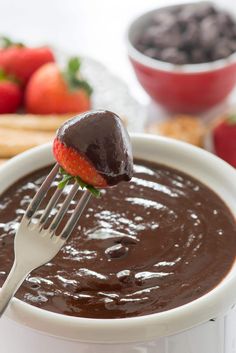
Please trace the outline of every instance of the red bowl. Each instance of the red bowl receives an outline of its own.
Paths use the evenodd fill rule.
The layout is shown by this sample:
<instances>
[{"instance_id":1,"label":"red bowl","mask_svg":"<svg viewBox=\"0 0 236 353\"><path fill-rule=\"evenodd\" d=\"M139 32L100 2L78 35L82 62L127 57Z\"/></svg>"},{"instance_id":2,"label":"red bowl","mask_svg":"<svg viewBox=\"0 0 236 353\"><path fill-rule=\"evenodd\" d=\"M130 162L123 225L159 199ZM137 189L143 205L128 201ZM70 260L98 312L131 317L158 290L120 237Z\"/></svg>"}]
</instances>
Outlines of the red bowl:
<instances>
[{"instance_id":1,"label":"red bowl","mask_svg":"<svg viewBox=\"0 0 236 353\"><path fill-rule=\"evenodd\" d=\"M142 86L152 99L171 112L184 113L199 113L207 110L225 100L236 84L236 53L232 54L227 58L207 63L196 64L176 65L150 58L137 50L134 45L136 41L143 29L153 16L159 9L155 9L139 17L133 21L129 28L127 37L128 53L130 59L137 77Z\"/></svg>"}]
</instances>

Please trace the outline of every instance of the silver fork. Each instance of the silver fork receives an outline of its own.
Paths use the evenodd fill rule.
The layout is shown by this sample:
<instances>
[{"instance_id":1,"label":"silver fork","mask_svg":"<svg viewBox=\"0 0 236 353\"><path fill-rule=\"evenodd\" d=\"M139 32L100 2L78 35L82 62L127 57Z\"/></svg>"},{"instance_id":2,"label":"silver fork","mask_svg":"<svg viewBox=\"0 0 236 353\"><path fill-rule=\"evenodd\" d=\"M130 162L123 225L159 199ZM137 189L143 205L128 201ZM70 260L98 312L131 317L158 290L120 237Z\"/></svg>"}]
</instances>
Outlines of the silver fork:
<instances>
[{"instance_id":1,"label":"silver fork","mask_svg":"<svg viewBox=\"0 0 236 353\"><path fill-rule=\"evenodd\" d=\"M77 183L74 184L57 213L52 220L47 229L45 229L45 225L52 210L56 204L62 192L62 189L57 188L40 218L36 223L32 221L45 195L49 189L59 170L59 166L57 163L37 192L27 209L25 214L22 219L19 227L16 233L14 243L14 249L15 257L13 266L0 292L0 318L5 311L11 299L29 273L33 270L52 260L62 247L70 236L90 198L91 194L88 190L85 191L79 201L73 213L58 236L55 233L68 209L71 202L77 192L79 187Z\"/></svg>"}]
</instances>

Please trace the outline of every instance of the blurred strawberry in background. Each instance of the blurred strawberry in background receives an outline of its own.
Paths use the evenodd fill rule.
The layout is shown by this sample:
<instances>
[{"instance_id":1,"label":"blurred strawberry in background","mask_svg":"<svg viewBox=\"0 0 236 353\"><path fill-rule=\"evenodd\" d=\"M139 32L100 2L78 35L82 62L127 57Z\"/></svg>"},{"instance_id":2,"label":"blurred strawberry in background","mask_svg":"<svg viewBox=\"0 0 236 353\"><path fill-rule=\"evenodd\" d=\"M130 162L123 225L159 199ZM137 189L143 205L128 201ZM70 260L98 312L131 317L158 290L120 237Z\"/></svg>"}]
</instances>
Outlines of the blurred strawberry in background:
<instances>
[{"instance_id":1,"label":"blurred strawberry in background","mask_svg":"<svg viewBox=\"0 0 236 353\"><path fill-rule=\"evenodd\" d=\"M47 47L30 48L25 46L21 43L14 42L9 39L5 37L1 37L0 42L0 67L7 73L15 76L19 81L23 85L25 85L33 73L39 68L43 65L50 62L54 62L55 60L53 53L51 49Z\"/></svg>"},{"instance_id":2,"label":"blurred strawberry in background","mask_svg":"<svg viewBox=\"0 0 236 353\"><path fill-rule=\"evenodd\" d=\"M10 75L6 74L3 70L0 69L0 114L9 113L14 113L19 107L21 103L22 99L22 92L20 88L19 84L15 78Z\"/></svg>"},{"instance_id":3,"label":"blurred strawberry in background","mask_svg":"<svg viewBox=\"0 0 236 353\"><path fill-rule=\"evenodd\" d=\"M213 130L213 139L214 147L216 154L224 160L226 161L233 166L236 167L236 116L235 114L227 117L223 120L217 124Z\"/></svg>"},{"instance_id":4,"label":"blurred strawberry in background","mask_svg":"<svg viewBox=\"0 0 236 353\"><path fill-rule=\"evenodd\" d=\"M34 74L29 81L26 89L25 98L25 104L27 112L34 114L51 114L56 113L60 114L69 113L80 113L89 110L91 106L90 96L92 92L90 85L81 77L80 70L80 61L78 57L69 59L67 67L65 71L61 71L59 67L56 63L50 63L43 66L38 70Z\"/></svg>"}]
</instances>

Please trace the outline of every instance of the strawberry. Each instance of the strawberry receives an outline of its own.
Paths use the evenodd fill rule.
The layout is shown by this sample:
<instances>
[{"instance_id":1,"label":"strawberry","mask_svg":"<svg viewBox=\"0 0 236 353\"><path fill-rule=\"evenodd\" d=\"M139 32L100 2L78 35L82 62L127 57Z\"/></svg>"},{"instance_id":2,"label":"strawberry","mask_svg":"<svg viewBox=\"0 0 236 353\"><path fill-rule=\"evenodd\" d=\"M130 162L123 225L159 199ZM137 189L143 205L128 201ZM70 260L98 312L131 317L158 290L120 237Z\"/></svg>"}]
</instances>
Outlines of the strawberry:
<instances>
[{"instance_id":1,"label":"strawberry","mask_svg":"<svg viewBox=\"0 0 236 353\"><path fill-rule=\"evenodd\" d=\"M19 86L11 76L9 76L1 70L0 71L0 114L11 113L15 113L18 108L19 107L22 100L22 93Z\"/></svg>"},{"instance_id":2,"label":"strawberry","mask_svg":"<svg viewBox=\"0 0 236 353\"><path fill-rule=\"evenodd\" d=\"M54 62L55 60L54 56L50 48L47 47L31 48L23 46L21 43L12 43L9 39L5 38L1 38L2 46L0 50L0 66L6 73L14 75L24 86L34 72L43 65L50 62Z\"/></svg>"},{"instance_id":3,"label":"strawberry","mask_svg":"<svg viewBox=\"0 0 236 353\"><path fill-rule=\"evenodd\" d=\"M236 167L236 116L232 115L227 118L219 123L213 130L213 141L216 154L224 160L226 161L233 166Z\"/></svg>"},{"instance_id":4,"label":"strawberry","mask_svg":"<svg viewBox=\"0 0 236 353\"><path fill-rule=\"evenodd\" d=\"M29 113L38 114L51 114L55 113L59 114L83 112L90 109L90 95L92 90L88 83L80 78L79 74L80 66L80 62L78 58L72 58L69 62L65 72L61 72L57 64L53 63L47 64L40 68L32 77L29 82L26 90L25 101L26 108Z\"/></svg>"},{"instance_id":5,"label":"strawberry","mask_svg":"<svg viewBox=\"0 0 236 353\"><path fill-rule=\"evenodd\" d=\"M131 146L129 137L121 121L117 115L108 111L100 110L81 114L65 122L58 131L53 144L53 152L57 161L62 168L61 172L63 175L62 187L71 179L75 178L81 187L85 187L97 196L100 193L94 188L103 188L115 185L121 181L130 181L133 171L133 164Z\"/></svg>"},{"instance_id":6,"label":"strawberry","mask_svg":"<svg viewBox=\"0 0 236 353\"><path fill-rule=\"evenodd\" d=\"M98 173L91 163L82 155L74 149L63 144L60 140L56 138L53 144L53 152L56 159L60 165L63 169L65 171L70 175L75 177L79 176L84 183L98 187L107 187L107 183L105 179L100 175Z\"/></svg>"}]
</instances>

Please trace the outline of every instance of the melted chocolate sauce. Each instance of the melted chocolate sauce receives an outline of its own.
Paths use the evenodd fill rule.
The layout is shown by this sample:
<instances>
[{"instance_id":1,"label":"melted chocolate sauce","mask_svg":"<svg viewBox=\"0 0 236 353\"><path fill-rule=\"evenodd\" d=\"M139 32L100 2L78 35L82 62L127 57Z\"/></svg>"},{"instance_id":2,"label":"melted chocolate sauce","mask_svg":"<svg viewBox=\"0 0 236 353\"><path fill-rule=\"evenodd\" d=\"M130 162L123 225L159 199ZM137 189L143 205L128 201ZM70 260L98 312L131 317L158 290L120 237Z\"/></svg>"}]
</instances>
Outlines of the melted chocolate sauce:
<instances>
[{"instance_id":1,"label":"melted chocolate sauce","mask_svg":"<svg viewBox=\"0 0 236 353\"><path fill-rule=\"evenodd\" d=\"M103 190L101 199L92 199L81 218L79 226L74 231L70 239L53 261L31 273L17 293L17 297L26 302L44 309L68 315L95 318L120 318L144 315L167 310L187 303L201 296L211 290L226 276L235 260L236 250L236 227L234 217L220 198L207 187L188 175L164 166L144 161L135 161L135 175L130 183L122 183L115 188ZM0 285L4 281L13 261L13 243L15 231L31 199L50 169L42 169L18 181L0 196ZM63 197L67 194L71 186L66 186ZM73 212L75 201L71 206L69 212ZM47 195L43 207L51 196Z\"/></svg>"},{"instance_id":2,"label":"melted chocolate sauce","mask_svg":"<svg viewBox=\"0 0 236 353\"><path fill-rule=\"evenodd\" d=\"M133 172L133 159L130 139L127 132L118 116L110 111L99 110L95 111L87 112L69 120L58 130L57 136L59 140L69 147L73 148L77 151L82 154L91 162L98 172L98 173L102 175L110 186L116 184L121 181L128 181L132 178Z\"/></svg>"}]
</instances>

